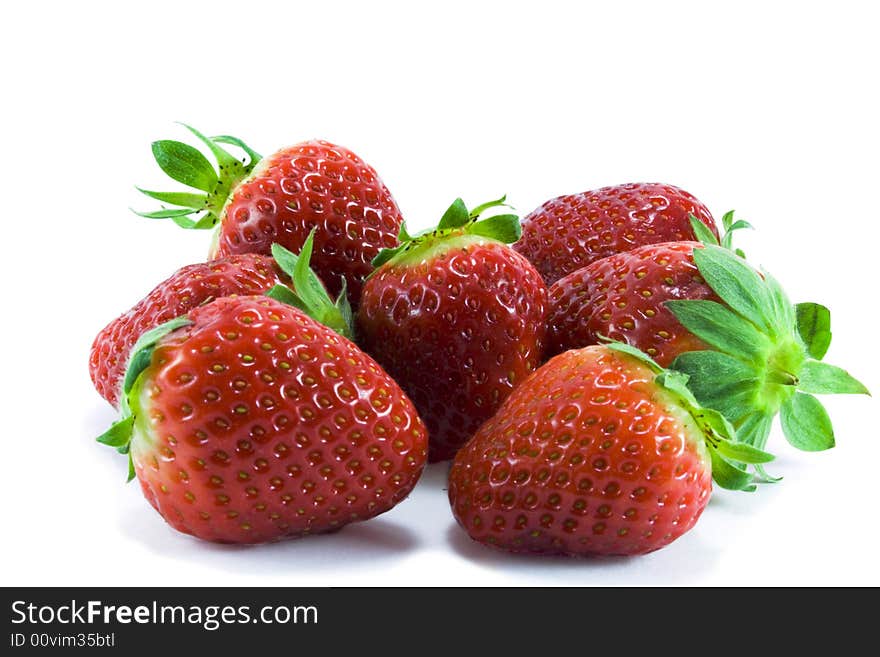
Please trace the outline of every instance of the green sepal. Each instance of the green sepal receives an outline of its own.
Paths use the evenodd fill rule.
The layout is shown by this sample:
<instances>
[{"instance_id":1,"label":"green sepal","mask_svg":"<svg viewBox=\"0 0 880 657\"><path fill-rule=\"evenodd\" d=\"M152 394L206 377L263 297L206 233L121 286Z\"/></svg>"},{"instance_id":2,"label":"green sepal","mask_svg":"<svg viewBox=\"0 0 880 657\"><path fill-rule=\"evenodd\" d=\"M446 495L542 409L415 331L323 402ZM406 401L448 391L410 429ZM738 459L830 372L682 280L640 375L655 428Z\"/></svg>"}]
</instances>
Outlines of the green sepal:
<instances>
[{"instance_id":1,"label":"green sepal","mask_svg":"<svg viewBox=\"0 0 880 657\"><path fill-rule=\"evenodd\" d=\"M708 351L687 352L679 355L671 364L669 368L683 372L689 376L688 386L698 401L703 405L718 410L734 424L745 415L752 412L761 384L753 366L725 353Z\"/></svg>"},{"instance_id":2,"label":"green sepal","mask_svg":"<svg viewBox=\"0 0 880 657\"><path fill-rule=\"evenodd\" d=\"M184 326L190 325L192 321L185 315L171 320L143 333L136 342L132 349L128 365L123 382L122 392L126 397L131 390L136 379L149 364L154 350L158 341L173 331Z\"/></svg>"},{"instance_id":3,"label":"green sepal","mask_svg":"<svg viewBox=\"0 0 880 657\"><path fill-rule=\"evenodd\" d=\"M736 466L726 459L716 449L709 449L710 454L713 480L721 487L730 490L753 492L757 488L755 477L746 471Z\"/></svg>"},{"instance_id":4,"label":"green sepal","mask_svg":"<svg viewBox=\"0 0 880 657\"><path fill-rule=\"evenodd\" d=\"M113 423L107 431L96 438L97 442L114 448L121 449L127 448L130 442L131 434L134 422L134 416L129 415Z\"/></svg>"},{"instance_id":5,"label":"green sepal","mask_svg":"<svg viewBox=\"0 0 880 657\"><path fill-rule=\"evenodd\" d=\"M506 206L506 195L502 197L479 205L469 212L462 198L457 198L446 210L435 228L425 230L415 234L410 234L407 229L405 223L401 224L398 235L399 244L392 248L382 248L371 262L374 268L373 275L378 268L391 261L397 262L408 252L460 235L475 235L508 244L518 241L522 232L519 217L514 214L498 214L480 220L482 213L493 207Z\"/></svg>"},{"instance_id":6,"label":"green sepal","mask_svg":"<svg viewBox=\"0 0 880 657\"><path fill-rule=\"evenodd\" d=\"M152 144L153 154L161 169L174 180L195 189L203 191L204 195L185 192L167 192L139 189L145 196L180 207L149 212L133 211L140 216L155 219L171 219L179 226L186 229L205 229L213 227L218 223L226 202L238 183L251 173L254 167L260 160L260 156L238 138L224 135L216 138L209 138L190 126L180 123L209 149L217 162L217 171L201 151L187 144L171 140L160 140ZM219 145L222 143L232 144L247 152L249 162L241 162Z\"/></svg>"},{"instance_id":7,"label":"green sepal","mask_svg":"<svg viewBox=\"0 0 880 657\"><path fill-rule=\"evenodd\" d=\"M176 330L192 323L186 315L171 320L143 333L132 348L119 396L120 404L120 418L105 432L96 438L98 442L114 448L122 454L128 455L129 463L129 482L134 476L134 468L130 450L130 444L136 417L132 410L129 398L137 380L150 363L157 344L163 337Z\"/></svg>"},{"instance_id":8,"label":"green sepal","mask_svg":"<svg viewBox=\"0 0 880 657\"><path fill-rule=\"evenodd\" d=\"M371 263L375 270L377 269L401 253L406 250L406 244L402 244L393 248L384 248L372 259Z\"/></svg>"},{"instance_id":9,"label":"green sepal","mask_svg":"<svg viewBox=\"0 0 880 657\"><path fill-rule=\"evenodd\" d=\"M293 253L276 242L272 244L271 251L280 269L290 277L293 285L293 290L277 284L266 294L270 297L298 308L317 321L329 327L346 338L353 339L352 314L347 297L345 282L341 292L335 302L331 299L322 281L309 267L316 229L312 229L302 247L299 255Z\"/></svg>"},{"instance_id":10,"label":"green sepal","mask_svg":"<svg viewBox=\"0 0 880 657\"><path fill-rule=\"evenodd\" d=\"M758 465L774 460L774 456L757 447L740 443L737 438L737 433L730 421L721 412L701 404L688 386L689 378L686 373L670 369L664 370L655 361L635 347L622 342L608 342L605 346L611 349L634 357L657 373L654 382L668 393L672 395L678 405L689 413L700 429L711 459L713 478L719 486L734 490L755 490L757 483L765 483L768 479L756 477L740 467L738 463Z\"/></svg>"},{"instance_id":11,"label":"green sepal","mask_svg":"<svg viewBox=\"0 0 880 657\"><path fill-rule=\"evenodd\" d=\"M846 371L836 366L828 364L818 360L809 359L804 362L800 371L798 389L804 393L827 394L866 394L870 396L870 392L865 386Z\"/></svg>"},{"instance_id":12,"label":"green sepal","mask_svg":"<svg viewBox=\"0 0 880 657\"><path fill-rule=\"evenodd\" d=\"M770 303L768 314L772 320L771 331L772 337L791 336L796 326L796 317L794 309L786 293L777 280L768 272L762 269L761 273Z\"/></svg>"},{"instance_id":13,"label":"green sepal","mask_svg":"<svg viewBox=\"0 0 880 657\"><path fill-rule=\"evenodd\" d=\"M774 460L775 456L763 450L742 442L727 440L720 440L716 448L721 455L730 460L746 464L763 464Z\"/></svg>"},{"instance_id":14,"label":"green sepal","mask_svg":"<svg viewBox=\"0 0 880 657\"><path fill-rule=\"evenodd\" d=\"M689 331L711 346L728 353L737 354L746 359L757 362L764 358L770 347L770 340L752 323L744 319L721 304L710 300L671 300L664 303L682 325Z\"/></svg>"},{"instance_id":15,"label":"green sepal","mask_svg":"<svg viewBox=\"0 0 880 657\"><path fill-rule=\"evenodd\" d=\"M757 412L743 413L735 422L738 440L745 443L762 449L766 444L770 433L776 412Z\"/></svg>"},{"instance_id":16,"label":"green sepal","mask_svg":"<svg viewBox=\"0 0 880 657\"><path fill-rule=\"evenodd\" d=\"M768 316L768 308L772 307L767 289L758 273L742 259L727 249L711 246L706 246L699 249L694 249L693 258L702 276L711 289L734 311L753 323L759 328L768 333L773 333L773 318Z\"/></svg>"},{"instance_id":17,"label":"green sepal","mask_svg":"<svg viewBox=\"0 0 880 657\"><path fill-rule=\"evenodd\" d=\"M830 312L828 308L818 303L804 302L795 306L797 330L807 349L808 354L814 359L821 360L827 352L832 338Z\"/></svg>"},{"instance_id":18,"label":"green sepal","mask_svg":"<svg viewBox=\"0 0 880 657\"><path fill-rule=\"evenodd\" d=\"M182 192L160 192L148 190L136 187L137 190L147 196L156 200L183 208L188 208L194 210L201 210L205 209L207 202L207 196L205 195ZM142 214L135 212L141 216L148 216L149 213Z\"/></svg>"},{"instance_id":19,"label":"green sepal","mask_svg":"<svg viewBox=\"0 0 880 657\"><path fill-rule=\"evenodd\" d=\"M503 214L492 216L474 223L470 227L468 232L493 239L506 244L510 244L515 242L520 238L522 231L519 217L514 214Z\"/></svg>"},{"instance_id":20,"label":"green sepal","mask_svg":"<svg viewBox=\"0 0 880 657\"><path fill-rule=\"evenodd\" d=\"M832 448L835 444L834 434L830 419L824 407L816 398L809 394L798 392L781 405L780 412L780 419L784 435L791 445L803 451L822 451Z\"/></svg>"},{"instance_id":21,"label":"green sepal","mask_svg":"<svg viewBox=\"0 0 880 657\"><path fill-rule=\"evenodd\" d=\"M599 335L598 338L608 348L614 351L626 354L638 360L649 367L655 374L664 373L664 369L646 353L636 347L624 342L615 341L605 336Z\"/></svg>"},{"instance_id":22,"label":"green sepal","mask_svg":"<svg viewBox=\"0 0 880 657\"><path fill-rule=\"evenodd\" d=\"M194 128L184 123L179 123L200 140L211 152L222 169L232 166L238 165L239 161L212 139L210 139Z\"/></svg>"},{"instance_id":23,"label":"green sepal","mask_svg":"<svg viewBox=\"0 0 880 657\"><path fill-rule=\"evenodd\" d=\"M478 205L471 209L468 216L472 219L479 217L482 213L491 208L496 207L510 207L506 202L506 194L499 198Z\"/></svg>"},{"instance_id":24,"label":"green sepal","mask_svg":"<svg viewBox=\"0 0 880 657\"><path fill-rule=\"evenodd\" d=\"M285 304L295 307L303 312L307 312L307 307L295 292L285 285L277 284L264 293L266 296Z\"/></svg>"},{"instance_id":25,"label":"green sepal","mask_svg":"<svg viewBox=\"0 0 880 657\"><path fill-rule=\"evenodd\" d=\"M459 228L467 224L471 219L470 214L464 202L461 198L457 198L448 208L441 218L437 226L438 231L452 228Z\"/></svg>"},{"instance_id":26,"label":"green sepal","mask_svg":"<svg viewBox=\"0 0 880 657\"><path fill-rule=\"evenodd\" d=\"M206 192L212 191L218 182L217 174L210 162L198 149L181 142L170 140L155 141L151 146L154 157L160 168L172 179L185 185Z\"/></svg>"},{"instance_id":27,"label":"green sepal","mask_svg":"<svg viewBox=\"0 0 880 657\"><path fill-rule=\"evenodd\" d=\"M693 231L698 241L705 245L713 245L718 246L719 242L714 233L701 221L694 214L689 214L688 218Z\"/></svg>"},{"instance_id":28,"label":"green sepal","mask_svg":"<svg viewBox=\"0 0 880 657\"><path fill-rule=\"evenodd\" d=\"M188 216L188 215L193 214L194 210L190 208L170 208L148 212L142 212L132 209L132 211L139 216L146 218L156 218L160 219L165 218L172 218ZM189 220L194 224L196 221Z\"/></svg>"},{"instance_id":29,"label":"green sepal","mask_svg":"<svg viewBox=\"0 0 880 657\"><path fill-rule=\"evenodd\" d=\"M242 140L236 137L225 135L218 135L210 138L210 140L216 143L221 143L236 146L245 152L249 159L248 166L252 167L258 163L262 158L262 156L250 147Z\"/></svg>"}]
</instances>

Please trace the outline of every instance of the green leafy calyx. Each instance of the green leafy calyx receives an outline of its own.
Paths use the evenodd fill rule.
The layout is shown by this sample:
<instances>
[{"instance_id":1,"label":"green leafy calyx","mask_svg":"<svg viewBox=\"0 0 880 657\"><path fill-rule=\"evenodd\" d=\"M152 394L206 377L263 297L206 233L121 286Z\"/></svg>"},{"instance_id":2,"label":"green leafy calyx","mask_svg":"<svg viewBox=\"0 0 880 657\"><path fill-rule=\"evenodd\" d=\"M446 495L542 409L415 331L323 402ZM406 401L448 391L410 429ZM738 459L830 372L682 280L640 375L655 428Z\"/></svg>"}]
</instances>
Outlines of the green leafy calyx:
<instances>
[{"instance_id":1,"label":"green leafy calyx","mask_svg":"<svg viewBox=\"0 0 880 657\"><path fill-rule=\"evenodd\" d=\"M688 375L688 387L702 405L719 411L733 424L740 442L762 449L766 443L775 416L779 413L784 434L791 444L802 450L817 451L834 446L834 435L827 413L813 394L837 393L868 394L867 389L846 371L821 361L830 343L830 312L822 305L811 303L792 305L779 283L766 271L757 271L724 245L708 245L694 250L693 258L702 277L721 300L671 300L665 304L684 327L707 344L710 350L679 354L670 368ZM728 232L739 222L725 221ZM756 464L755 470L767 479L760 464Z\"/></svg>"},{"instance_id":2,"label":"green leafy calyx","mask_svg":"<svg viewBox=\"0 0 880 657\"><path fill-rule=\"evenodd\" d=\"M423 259L429 256L434 250L453 245L457 241L478 238L493 240L507 244L517 241L521 235L520 218L515 214L497 214L482 218L483 213L493 208L506 207L506 195L502 197L479 205L469 210L461 198L456 199L445 212L435 228L426 230L414 235L410 235L404 222L401 226L398 237L399 246L389 249L383 249L372 261L373 266L378 268L391 260L396 264Z\"/></svg>"},{"instance_id":3,"label":"green leafy calyx","mask_svg":"<svg viewBox=\"0 0 880 657\"><path fill-rule=\"evenodd\" d=\"M144 333L133 346L123 381L120 397L120 418L104 433L97 438L98 442L114 448L121 453L128 455L129 465L128 481L133 480L135 473L130 448L139 406L134 399L137 395L139 381L142 374L149 366L155 349L160 340L172 332L192 323L185 315L162 324Z\"/></svg>"},{"instance_id":4,"label":"green leafy calyx","mask_svg":"<svg viewBox=\"0 0 880 657\"><path fill-rule=\"evenodd\" d=\"M226 202L237 185L251 174L262 157L238 138L224 135L209 138L190 126L182 124L210 151L217 163L216 168L201 151L185 143L169 140L156 141L152 145L152 152L159 167L172 179L201 193L185 191L163 192L136 188L143 194L164 204L161 209L148 212L133 211L140 216L155 219L170 219L180 227L188 229L207 229L217 225ZM220 145L233 145L245 152L247 159L239 160Z\"/></svg>"},{"instance_id":5,"label":"green leafy calyx","mask_svg":"<svg viewBox=\"0 0 880 657\"><path fill-rule=\"evenodd\" d=\"M305 241L299 255L293 253L276 242L271 248L272 254L282 271L289 276L293 284L292 288L282 285L276 285L265 294L269 297L300 309L314 319L329 327L346 338L353 339L352 318L352 311L347 298L345 279L343 279L342 289L336 300L332 300L322 282L309 266L314 240L315 229L313 229Z\"/></svg>"},{"instance_id":6,"label":"green leafy calyx","mask_svg":"<svg viewBox=\"0 0 880 657\"><path fill-rule=\"evenodd\" d=\"M665 370L643 352L627 343L609 342L606 346L611 349L623 353L640 361L655 373L654 382L675 407L688 414L698 428L710 456L713 478L720 487L735 490L754 490L757 484L767 481L750 473L744 468L746 464L759 465L773 460L773 455L751 445L738 441L734 427L719 411L702 406L688 387L688 374L674 370Z\"/></svg>"}]
</instances>

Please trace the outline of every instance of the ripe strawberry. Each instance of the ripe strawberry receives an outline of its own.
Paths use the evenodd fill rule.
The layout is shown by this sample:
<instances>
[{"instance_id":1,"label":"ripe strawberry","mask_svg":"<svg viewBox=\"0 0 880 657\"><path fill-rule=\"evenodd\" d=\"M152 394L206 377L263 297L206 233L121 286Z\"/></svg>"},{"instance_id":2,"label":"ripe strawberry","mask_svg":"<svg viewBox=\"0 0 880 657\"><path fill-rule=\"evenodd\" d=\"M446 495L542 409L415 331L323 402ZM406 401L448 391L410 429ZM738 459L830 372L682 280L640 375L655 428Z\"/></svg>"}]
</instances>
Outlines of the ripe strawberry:
<instances>
[{"instance_id":1,"label":"ripe strawberry","mask_svg":"<svg viewBox=\"0 0 880 657\"><path fill-rule=\"evenodd\" d=\"M737 430L738 440L760 448L765 445L775 416L780 413L785 437L798 449L817 451L834 446L834 434L826 412L812 393L868 393L867 389L844 370L821 362L830 342L830 314L826 307L810 303L793 306L777 281L766 272L757 272L705 231L706 244L683 242L648 245L598 261L565 277L551 287L548 338L550 354L599 342L604 337L623 341L645 352L662 364L690 375L689 385L700 403L723 413ZM734 221L729 213L723 221L728 231L721 243L729 248L730 232L747 224ZM755 469L766 478L760 465Z\"/></svg>"},{"instance_id":2,"label":"ripe strawberry","mask_svg":"<svg viewBox=\"0 0 880 657\"><path fill-rule=\"evenodd\" d=\"M598 260L563 277L552 285L549 292L550 306L548 321L548 357L566 350L600 343L603 337L628 343L647 353L663 367L667 367L679 353L707 348L703 342L683 327L664 303L673 299L719 299L701 277L691 255L694 249L703 246L697 242L668 242L646 245Z\"/></svg>"},{"instance_id":3,"label":"ripe strawberry","mask_svg":"<svg viewBox=\"0 0 880 657\"><path fill-rule=\"evenodd\" d=\"M522 238L513 246L533 263L549 285L566 275L599 259L643 245L661 242L698 239L689 221L689 215L696 216L717 238L717 230L711 213L699 200L687 192L674 186L652 183L631 183L607 187L578 194L571 194L551 199L522 220Z\"/></svg>"},{"instance_id":4,"label":"ripe strawberry","mask_svg":"<svg viewBox=\"0 0 880 657\"><path fill-rule=\"evenodd\" d=\"M183 228L206 229L217 226L211 258L250 252L268 254L274 242L298 253L311 229L316 229L313 268L334 296L340 292L344 278L352 305L357 305L363 280L372 270L371 261L381 249L395 246L402 219L397 204L373 168L348 149L320 140L307 141L283 149L264 159L238 139L226 136L209 138L186 126L212 152L218 163L218 172L196 148L174 141L157 141L152 146L157 163L171 178L206 194L142 191L152 198L179 207L140 214L152 218L170 218ZM246 164L237 160L220 145L232 144L244 149L249 159Z\"/></svg>"},{"instance_id":5,"label":"ripe strawberry","mask_svg":"<svg viewBox=\"0 0 880 657\"><path fill-rule=\"evenodd\" d=\"M347 339L298 310L268 297L222 297L142 336L131 358L124 385L123 418L98 440L130 454L131 476L137 475L146 498L173 528L206 540L233 543L256 543L326 531L385 512L403 499L414 486L425 464L428 435L414 408L399 386L367 355Z\"/></svg>"},{"instance_id":6,"label":"ripe strawberry","mask_svg":"<svg viewBox=\"0 0 880 657\"><path fill-rule=\"evenodd\" d=\"M710 498L713 473L720 486L737 489L753 488L755 480L729 461L765 462L773 456L730 441L734 431L719 413L699 407L686 388L686 377L663 369L627 345L607 345L568 351L554 358L513 391L501 408L456 455L449 476L449 500L458 523L477 541L511 551L571 555L633 555L647 553L667 545L693 527Z\"/></svg>"},{"instance_id":7,"label":"ripe strawberry","mask_svg":"<svg viewBox=\"0 0 880 657\"><path fill-rule=\"evenodd\" d=\"M287 280L271 257L253 254L242 254L222 258L209 263L194 264L183 267L153 289L150 293L124 314L111 322L97 335L91 348L89 365L91 378L99 394L116 407L131 349L141 334L216 298L233 295L252 295L262 293Z\"/></svg>"},{"instance_id":8,"label":"ripe strawberry","mask_svg":"<svg viewBox=\"0 0 880 657\"><path fill-rule=\"evenodd\" d=\"M430 432L429 461L448 460L485 420L491 417L513 388L540 364L545 332L546 288L539 274L526 259L505 245L519 236L519 221L515 215L499 215L478 221L481 211L502 203L504 199L483 205L469 213L460 198L446 211L437 229L412 237L402 228L399 248L384 252L373 262L379 267L365 285L357 316L358 336L363 346L392 374L415 403Z\"/></svg>"}]
</instances>

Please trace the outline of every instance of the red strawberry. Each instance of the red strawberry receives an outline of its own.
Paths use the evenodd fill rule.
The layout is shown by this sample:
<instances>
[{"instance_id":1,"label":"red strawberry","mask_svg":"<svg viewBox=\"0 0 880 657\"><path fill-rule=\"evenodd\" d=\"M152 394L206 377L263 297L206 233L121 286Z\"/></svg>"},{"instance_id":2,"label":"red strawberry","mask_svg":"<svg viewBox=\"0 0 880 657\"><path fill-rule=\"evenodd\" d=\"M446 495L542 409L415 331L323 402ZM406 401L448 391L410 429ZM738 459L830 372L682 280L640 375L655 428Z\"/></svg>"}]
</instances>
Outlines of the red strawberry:
<instances>
[{"instance_id":1,"label":"red strawberry","mask_svg":"<svg viewBox=\"0 0 880 657\"><path fill-rule=\"evenodd\" d=\"M563 277L549 288L550 308L548 319L548 355L554 355L566 350L600 343L603 337L626 342L644 351L662 366L667 367L679 353L707 348L705 344L684 328L664 304L671 299L719 299L701 277L692 257L693 249L702 247L698 242L668 242L647 245L601 259Z\"/></svg>"},{"instance_id":2,"label":"red strawberry","mask_svg":"<svg viewBox=\"0 0 880 657\"><path fill-rule=\"evenodd\" d=\"M550 200L524 218L522 224L522 238L513 246L534 264L549 285L562 277L599 259L643 245L661 242L697 239L688 217L692 214L717 237L714 219L708 209L691 194L674 186L652 183L632 183L607 187L578 194L565 195Z\"/></svg>"},{"instance_id":3,"label":"red strawberry","mask_svg":"<svg viewBox=\"0 0 880 657\"><path fill-rule=\"evenodd\" d=\"M424 467L428 435L410 400L378 364L351 342L295 308L266 297L228 297L203 305L143 336L136 347L125 380L123 418L98 440L130 453L132 467L148 500L174 529L208 540L233 543L254 543L333 530L348 523L373 517L393 507L411 491Z\"/></svg>"},{"instance_id":4,"label":"red strawberry","mask_svg":"<svg viewBox=\"0 0 880 657\"><path fill-rule=\"evenodd\" d=\"M771 455L728 441L734 431L718 413L698 406L684 384L687 377L661 369L629 347L593 346L557 355L512 392L501 408L456 455L449 476L449 500L458 523L477 541L511 551L571 555L631 555L647 553L667 545L693 527L710 498L713 471L720 486L749 489L752 479L725 459L754 462L770 460Z\"/></svg>"},{"instance_id":5,"label":"red strawberry","mask_svg":"<svg viewBox=\"0 0 880 657\"><path fill-rule=\"evenodd\" d=\"M780 412L784 434L795 447L812 451L826 449L835 444L831 422L814 393L868 393L864 386L840 368L821 362L830 341L830 314L826 307L810 303L793 306L777 281L766 272L757 272L730 250L730 232L748 224L734 221L730 212L723 219L727 231L720 247L708 231L702 235L709 244L683 242L648 245L602 259L557 281L551 288L548 338L550 353L597 343L603 337L621 340L646 352L660 363L689 375L688 385L702 405L721 411L736 427L738 440L760 448L765 446L774 417ZM767 477L760 466L755 467L760 475Z\"/></svg>"},{"instance_id":6,"label":"red strawberry","mask_svg":"<svg viewBox=\"0 0 880 657\"><path fill-rule=\"evenodd\" d=\"M263 293L286 279L271 257L252 254L243 254L219 259L209 263L194 264L183 267L157 286L144 298L124 314L111 322L97 335L91 349L89 365L91 378L98 392L111 404L116 405L131 349L141 334L167 321L187 313L194 308L216 298L233 295L250 295Z\"/></svg>"},{"instance_id":7,"label":"red strawberry","mask_svg":"<svg viewBox=\"0 0 880 657\"><path fill-rule=\"evenodd\" d=\"M414 402L430 431L429 461L447 460L497 409L507 396L541 361L545 330L546 288L539 274L526 259L505 245L518 237L519 223L516 215L500 215L477 221L480 212L503 200L485 204L470 213L459 198L447 211L436 229L411 238L403 228L398 249L382 253L374 263L382 266L367 280L357 315L358 335L363 346L393 375Z\"/></svg>"},{"instance_id":8,"label":"red strawberry","mask_svg":"<svg viewBox=\"0 0 880 657\"><path fill-rule=\"evenodd\" d=\"M219 165L219 173L198 150L177 141L158 141L153 144L153 152L160 167L173 179L205 193L199 194L142 191L149 196L180 208L140 214L153 218L171 218L184 228L210 228L218 225L211 257L250 252L268 254L274 242L298 253L310 231L316 229L313 268L334 296L342 289L342 279L346 283L351 303L357 305L363 280L372 270L371 261L383 248L395 246L402 219L397 204L373 168L348 149L325 141L313 140L285 148L264 159L237 139L225 136L210 138L187 126L212 152ZM245 150L249 158L247 164L237 161L220 144L233 144Z\"/></svg>"}]
</instances>

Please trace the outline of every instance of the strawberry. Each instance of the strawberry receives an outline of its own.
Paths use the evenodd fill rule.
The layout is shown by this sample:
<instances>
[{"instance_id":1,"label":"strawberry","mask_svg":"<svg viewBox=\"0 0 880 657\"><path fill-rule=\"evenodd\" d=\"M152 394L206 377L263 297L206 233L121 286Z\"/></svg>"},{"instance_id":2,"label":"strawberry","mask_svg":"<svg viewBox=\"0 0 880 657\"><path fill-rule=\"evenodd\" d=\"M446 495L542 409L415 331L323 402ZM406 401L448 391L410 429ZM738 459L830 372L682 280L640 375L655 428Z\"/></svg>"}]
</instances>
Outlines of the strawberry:
<instances>
[{"instance_id":1,"label":"strawberry","mask_svg":"<svg viewBox=\"0 0 880 657\"><path fill-rule=\"evenodd\" d=\"M553 358L513 391L499 410L456 455L449 476L449 499L456 519L474 540L510 551L570 555L634 555L650 552L669 544L694 526L711 496L713 475L719 486L736 489L753 489L756 480L732 462L767 462L772 456L752 447L732 442L733 428L718 412L701 408L686 387L687 376L662 369L642 353L624 344L573 349Z\"/></svg>"},{"instance_id":2,"label":"strawberry","mask_svg":"<svg viewBox=\"0 0 880 657\"><path fill-rule=\"evenodd\" d=\"M695 216L717 237L714 219L706 206L688 192L674 186L654 183L632 183L607 187L578 194L571 194L551 199L522 220L522 238L513 246L534 264L549 285L566 275L599 259L647 244L698 238L689 221L689 215Z\"/></svg>"},{"instance_id":3,"label":"strawberry","mask_svg":"<svg viewBox=\"0 0 880 657\"><path fill-rule=\"evenodd\" d=\"M272 258L254 254L242 254L222 258L209 263L194 264L183 267L157 286L145 297L124 314L111 322L97 335L91 348L89 365L91 378L97 390L107 401L116 406L131 349L141 334L179 316L213 299L225 296L260 294L285 281L285 277Z\"/></svg>"},{"instance_id":4,"label":"strawberry","mask_svg":"<svg viewBox=\"0 0 880 657\"><path fill-rule=\"evenodd\" d=\"M274 242L294 252L299 252L310 231L316 229L313 268L335 297L345 280L351 305L357 305L363 280L372 270L371 261L383 247L394 247L402 219L396 202L373 168L348 149L325 141L313 140L282 149L264 159L237 138L222 136L209 138L186 126L212 153L218 164L218 170L196 149L181 142L165 140L153 143L152 148L157 164L173 179L206 194L139 190L152 198L177 207L139 214L151 218L169 218L183 228L202 229L217 227L211 253L212 258L249 252L267 254ZM240 162L220 145L230 144L240 147L248 156L247 162Z\"/></svg>"},{"instance_id":5,"label":"strawberry","mask_svg":"<svg viewBox=\"0 0 880 657\"><path fill-rule=\"evenodd\" d=\"M526 259L505 245L519 236L519 220L514 214L498 215L479 220L482 211L503 203L503 199L487 203L470 212L458 198L443 216L436 229L412 237L402 228L399 248L383 251L374 262L378 268L365 284L357 319L359 341L394 377L413 400L430 433L429 461L447 460L493 414L515 386L540 364L545 330L546 288L539 274Z\"/></svg>"},{"instance_id":6,"label":"strawberry","mask_svg":"<svg viewBox=\"0 0 880 657\"><path fill-rule=\"evenodd\" d=\"M219 298L142 335L133 352L125 379L121 419L98 440L130 455L130 477L138 477L145 497L174 529L206 540L231 543L257 543L327 531L383 513L402 500L414 486L424 466L427 450L427 432L410 400L376 362L347 339L293 307L267 297L245 296ZM280 293L310 306L308 299L316 289L302 289L299 297L290 291Z\"/></svg>"},{"instance_id":7,"label":"strawberry","mask_svg":"<svg viewBox=\"0 0 880 657\"><path fill-rule=\"evenodd\" d=\"M731 212L723 219L727 232L720 245L711 233L696 228L706 243L683 242L648 245L600 260L557 281L551 288L548 337L550 354L599 342L603 337L622 340L654 357L660 364L688 374L690 386L700 404L721 411L735 426L738 440L763 449L776 414L781 414L782 430L790 443L801 450L816 451L834 446L834 436L829 417L813 393L868 393L867 389L844 370L821 361L830 343L830 313L824 306L810 303L792 305L781 286L767 271L757 272L741 257L730 251L730 231L748 224L733 221ZM766 478L760 464L755 469Z\"/></svg>"},{"instance_id":8,"label":"strawberry","mask_svg":"<svg viewBox=\"0 0 880 657\"><path fill-rule=\"evenodd\" d=\"M552 285L549 290L550 308L548 318L548 357L569 349L600 343L604 337L629 343L647 353L663 367L667 367L679 353L707 348L704 343L683 327L664 303L673 299L719 299L701 277L692 257L693 249L703 246L698 242L668 242L646 245L598 260L561 278Z\"/></svg>"}]
</instances>

